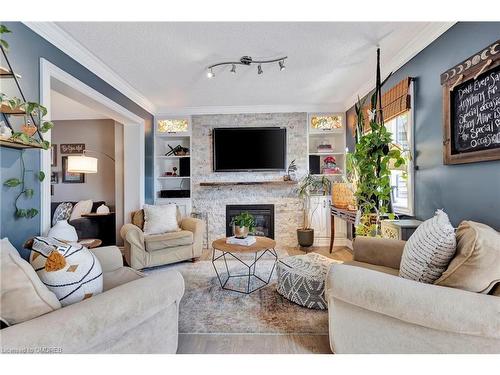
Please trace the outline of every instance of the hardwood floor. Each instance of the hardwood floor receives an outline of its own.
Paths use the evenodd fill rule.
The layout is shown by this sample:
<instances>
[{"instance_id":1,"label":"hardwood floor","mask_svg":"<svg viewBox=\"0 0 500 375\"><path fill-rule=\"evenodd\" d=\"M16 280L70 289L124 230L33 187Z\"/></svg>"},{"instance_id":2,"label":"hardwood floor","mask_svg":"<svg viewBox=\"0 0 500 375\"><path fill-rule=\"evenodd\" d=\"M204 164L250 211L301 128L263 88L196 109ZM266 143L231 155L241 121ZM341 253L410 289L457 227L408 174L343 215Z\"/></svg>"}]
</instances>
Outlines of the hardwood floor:
<instances>
[{"instance_id":1,"label":"hardwood floor","mask_svg":"<svg viewBox=\"0 0 500 375\"><path fill-rule=\"evenodd\" d=\"M284 335L262 334L179 334L178 354L183 354L331 354L328 335L305 335L296 334ZM352 252L346 247L335 247L330 255L328 247L312 247L307 249L308 253L315 252L340 261L348 261L352 260ZM289 255L295 255L306 254L305 250L298 247L287 247L282 249L287 251ZM211 260L211 249L205 249L199 260Z\"/></svg>"},{"instance_id":2,"label":"hardwood floor","mask_svg":"<svg viewBox=\"0 0 500 375\"><path fill-rule=\"evenodd\" d=\"M329 343L328 335L270 335L260 334L256 335L248 334L179 334L179 339L178 354L331 354Z\"/></svg>"}]
</instances>

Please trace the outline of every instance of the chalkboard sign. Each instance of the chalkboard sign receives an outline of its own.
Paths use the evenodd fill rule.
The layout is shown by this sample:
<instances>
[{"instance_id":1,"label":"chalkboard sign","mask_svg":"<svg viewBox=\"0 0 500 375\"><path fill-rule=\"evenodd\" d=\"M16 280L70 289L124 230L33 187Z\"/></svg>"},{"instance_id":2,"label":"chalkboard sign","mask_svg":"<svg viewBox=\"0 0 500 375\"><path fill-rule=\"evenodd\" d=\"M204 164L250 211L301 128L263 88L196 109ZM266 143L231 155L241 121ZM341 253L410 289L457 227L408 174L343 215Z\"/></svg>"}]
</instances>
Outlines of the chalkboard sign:
<instances>
[{"instance_id":1,"label":"chalkboard sign","mask_svg":"<svg viewBox=\"0 0 500 375\"><path fill-rule=\"evenodd\" d=\"M451 164L466 163L500 159L500 55L499 42L497 41L455 67L442 74L441 79L443 86L444 140L443 139L444 164Z\"/></svg>"}]
</instances>

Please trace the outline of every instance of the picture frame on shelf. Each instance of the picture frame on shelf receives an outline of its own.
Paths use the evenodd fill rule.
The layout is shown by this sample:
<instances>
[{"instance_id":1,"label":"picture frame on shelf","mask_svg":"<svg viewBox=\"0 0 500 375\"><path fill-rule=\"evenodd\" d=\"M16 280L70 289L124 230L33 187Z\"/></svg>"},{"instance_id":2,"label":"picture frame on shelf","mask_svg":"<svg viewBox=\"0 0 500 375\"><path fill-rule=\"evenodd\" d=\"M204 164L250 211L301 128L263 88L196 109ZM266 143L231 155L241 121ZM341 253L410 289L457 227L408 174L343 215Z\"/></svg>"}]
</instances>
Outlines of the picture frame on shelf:
<instances>
[{"instance_id":1,"label":"picture frame on shelf","mask_svg":"<svg viewBox=\"0 0 500 375\"><path fill-rule=\"evenodd\" d=\"M60 183L59 182L59 176L58 172L51 172L51 179L50 181L51 185L56 184Z\"/></svg>"},{"instance_id":2,"label":"picture frame on shelf","mask_svg":"<svg viewBox=\"0 0 500 375\"><path fill-rule=\"evenodd\" d=\"M62 159L62 183L85 183L85 175L84 173L80 173L68 172L67 168L68 164L68 156L63 156Z\"/></svg>"}]
</instances>

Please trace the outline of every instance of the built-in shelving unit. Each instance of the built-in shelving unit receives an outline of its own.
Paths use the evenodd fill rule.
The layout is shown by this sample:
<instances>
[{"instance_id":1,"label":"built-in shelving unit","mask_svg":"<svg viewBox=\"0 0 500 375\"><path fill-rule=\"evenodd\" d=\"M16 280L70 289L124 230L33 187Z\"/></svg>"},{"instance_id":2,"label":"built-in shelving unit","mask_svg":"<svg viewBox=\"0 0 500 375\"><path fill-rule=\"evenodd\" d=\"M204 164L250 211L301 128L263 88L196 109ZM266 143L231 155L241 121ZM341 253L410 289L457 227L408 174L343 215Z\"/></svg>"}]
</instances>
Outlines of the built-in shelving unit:
<instances>
[{"instance_id":1,"label":"built-in shelving unit","mask_svg":"<svg viewBox=\"0 0 500 375\"><path fill-rule=\"evenodd\" d=\"M307 141L308 145L308 162L309 172L316 176L325 176L335 181L339 181L345 174L345 155L346 151L345 124L345 115L342 113L310 113L308 116L308 137ZM324 165L326 157L335 157L336 165L340 170L338 173L324 172ZM336 122L331 121L337 128L314 127L314 123L317 123L317 118L330 118L336 118ZM331 149L327 150L321 150L320 145L331 145Z\"/></svg>"},{"instance_id":2,"label":"built-in shelving unit","mask_svg":"<svg viewBox=\"0 0 500 375\"><path fill-rule=\"evenodd\" d=\"M155 157L154 164L155 204L164 204L173 203L177 204L183 216L189 215L192 209L191 196L191 157L192 153L191 140L191 119L188 115L184 117L179 117L159 118L155 119L155 132L154 153ZM187 121L187 128L173 132L165 131L165 126L161 126L161 121L174 121L176 120ZM187 155L166 154L179 145L190 150ZM168 172L174 172L175 167L177 176L165 174ZM185 197L178 197L179 194L189 194Z\"/></svg>"},{"instance_id":3,"label":"built-in shelving unit","mask_svg":"<svg viewBox=\"0 0 500 375\"><path fill-rule=\"evenodd\" d=\"M326 177L333 182L342 182L345 175L346 159L346 122L344 113L310 113L308 116L308 135L307 139L308 147L308 167L311 174L316 177ZM314 244L317 246L329 246L330 241L331 221L330 209L331 201L331 195L311 197L310 207L311 225L315 232L315 239ZM339 246L347 246L348 242L346 238L346 223L335 217L335 245ZM323 167L325 159L330 156L336 158L336 164L341 170L337 173L324 173ZM319 117L333 117L336 121L329 122L337 128L314 127L313 120L314 116ZM330 144L332 149L324 151L317 147L323 144Z\"/></svg>"}]
</instances>

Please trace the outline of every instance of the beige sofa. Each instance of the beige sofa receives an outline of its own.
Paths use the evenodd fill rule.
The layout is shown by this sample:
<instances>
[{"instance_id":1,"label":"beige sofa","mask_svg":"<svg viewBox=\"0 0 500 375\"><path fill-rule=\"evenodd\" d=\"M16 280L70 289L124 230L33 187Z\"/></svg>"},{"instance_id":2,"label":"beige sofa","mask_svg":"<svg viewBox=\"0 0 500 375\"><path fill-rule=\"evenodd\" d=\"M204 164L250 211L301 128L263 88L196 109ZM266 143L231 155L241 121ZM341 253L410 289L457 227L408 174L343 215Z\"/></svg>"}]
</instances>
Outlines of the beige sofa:
<instances>
[{"instance_id":1,"label":"beige sofa","mask_svg":"<svg viewBox=\"0 0 500 375\"><path fill-rule=\"evenodd\" d=\"M120 233L124 241L124 256L129 266L138 270L145 268L174 263L186 260L194 260L202 255L204 226L202 220L193 218L178 219L180 230L181 231L161 234L145 235L143 231L144 221L144 214L143 209L132 213L132 224L126 224L121 228Z\"/></svg>"},{"instance_id":2,"label":"beige sofa","mask_svg":"<svg viewBox=\"0 0 500 375\"><path fill-rule=\"evenodd\" d=\"M118 248L114 246L91 249L102 265L104 292L78 303L58 309L54 311L0 330L0 345L3 353L47 352L66 353L176 353L178 342L178 319L179 303L184 291L184 282L182 276L176 271L163 272L145 277L140 273L123 266L122 256Z\"/></svg>"},{"instance_id":3,"label":"beige sofa","mask_svg":"<svg viewBox=\"0 0 500 375\"><path fill-rule=\"evenodd\" d=\"M398 270L404 245L404 241L359 237L354 242L354 261L332 266L327 277L326 294L329 311L329 329L331 350L336 353L500 353L500 291L498 287L493 295L480 294L457 289L421 283L399 277Z\"/></svg>"}]
</instances>

